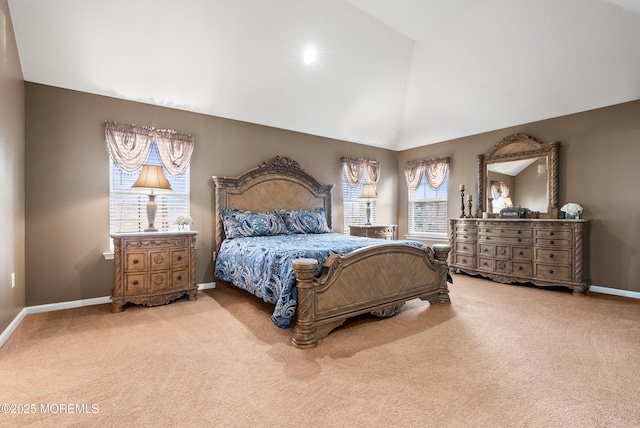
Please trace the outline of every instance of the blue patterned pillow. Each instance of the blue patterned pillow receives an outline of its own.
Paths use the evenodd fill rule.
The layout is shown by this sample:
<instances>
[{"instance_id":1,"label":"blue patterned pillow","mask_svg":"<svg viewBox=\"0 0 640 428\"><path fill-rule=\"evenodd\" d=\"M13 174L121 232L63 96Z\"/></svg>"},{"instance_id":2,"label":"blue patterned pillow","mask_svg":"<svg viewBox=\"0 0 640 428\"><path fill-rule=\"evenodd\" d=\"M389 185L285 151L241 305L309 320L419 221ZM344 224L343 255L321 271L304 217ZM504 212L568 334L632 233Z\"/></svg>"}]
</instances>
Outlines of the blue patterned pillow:
<instances>
[{"instance_id":1,"label":"blue patterned pillow","mask_svg":"<svg viewBox=\"0 0 640 428\"><path fill-rule=\"evenodd\" d=\"M224 227L226 238L230 239L242 237L261 236L272 236L291 233L287 229L283 220L276 212L272 212L254 213L249 211L233 210L222 210L222 220Z\"/></svg>"},{"instance_id":2,"label":"blue patterned pillow","mask_svg":"<svg viewBox=\"0 0 640 428\"><path fill-rule=\"evenodd\" d=\"M302 234L313 233L327 233L332 231L328 226L326 219L324 208L317 208L312 210L282 210L278 211L290 233Z\"/></svg>"}]
</instances>

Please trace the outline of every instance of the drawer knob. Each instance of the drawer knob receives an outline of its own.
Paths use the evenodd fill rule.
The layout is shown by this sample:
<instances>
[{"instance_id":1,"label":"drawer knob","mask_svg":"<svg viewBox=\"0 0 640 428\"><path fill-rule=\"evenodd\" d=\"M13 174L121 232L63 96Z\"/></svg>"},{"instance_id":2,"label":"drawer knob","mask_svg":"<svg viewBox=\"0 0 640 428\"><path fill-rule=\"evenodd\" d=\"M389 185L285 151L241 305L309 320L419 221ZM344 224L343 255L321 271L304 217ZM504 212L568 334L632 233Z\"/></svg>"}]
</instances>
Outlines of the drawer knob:
<instances>
[{"instance_id":1,"label":"drawer knob","mask_svg":"<svg viewBox=\"0 0 640 428\"><path fill-rule=\"evenodd\" d=\"M520 242L523 240L520 238L519 237L517 241Z\"/></svg>"},{"instance_id":2,"label":"drawer knob","mask_svg":"<svg viewBox=\"0 0 640 428\"><path fill-rule=\"evenodd\" d=\"M554 236L554 232L552 230L550 233L550 236Z\"/></svg>"},{"instance_id":3,"label":"drawer knob","mask_svg":"<svg viewBox=\"0 0 640 428\"><path fill-rule=\"evenodd\" d=\"M139 283L139 281L138 280L134 280L133 283L133 285L138 285Z\"/></svg>"},{"instance_id":4,"label":"drawer knob","mask_svg":"<svg viewBox=\"0 0 640 428\"><path fill-rule=\"evenodd\" d=\"M139 260L138 259L134 259L133 262L133 264L138 264L139 262Z\"/></svg>"},{"instance_id":5,"label":"drawer knob","mask_svg":"<svg viewBox=\"0 0 640 428\"><path fill-rule=\"evenodd\" d=\"M549 255L549 258L553 258L554 256L553 252L552 254L551 252Z\"/></svg>"},{"instance_id":6,"label":"drawer knob","mask_svg":"<svg viewBox=\"0 0 640 428\"><path fill-rule=\"evenodd\" d=\"M555 273L554 272L553 269L550 269L549 272L551 274Z\"/></svg>"},{"instance_id":7,"label":"drawer knob","mask_svg":"<svg viewBox=\"0 0 640 428\"><path fill-rule=\"evenodd\" d=\"M177 259L179 261L183 260L182 259L182 256L178 256Z\"/></svg>"},{"instance_id":8,"label":"drawer knob","mask_svg":"<svg viewBox=\"0 0 640 428\"><path fill-rule=\"evenodd\" d=\"M182 280L182 276L180 274L177 278L178 280Z\"/></svg>"},{"instance_id":9,"label":"drawer knob","mask_svg":"<svg viewBox=\"0 0 640 428\"><path fill-rule=\"evenodd\" d=\"M517 234L521 234L522 233L520 229L519 231L518 229Z\"/></svg>"},{"instance_id":10,"label":"drawer knob","mask_svg":"<svg viewBox=\"0 0 640 428\"><path fill-rule=\"evenodd\" d=\"M522 269L523 271L523 267L521 265L518 269L521 271Z\"/></svg>"},{"instance_id":11,"label":"drawer knob","mask_svg":"<svg viewBox=\"0 0 640 428\"><path fill-rule=\"evenodd\" d=\"M519 255L522 256L523 254L522 250L521 252L520 250Z\"/></svg>"},{"instance_id":12,"label":"drawer knob","mask_svg":"<svg viewBox=\"0 0 640 428\"><path fill-rule=\"evenodd\" d=\"M483 266L488 266L488 263L486 262L482 263L485 265Z\"/></svg>"}]
</instances>

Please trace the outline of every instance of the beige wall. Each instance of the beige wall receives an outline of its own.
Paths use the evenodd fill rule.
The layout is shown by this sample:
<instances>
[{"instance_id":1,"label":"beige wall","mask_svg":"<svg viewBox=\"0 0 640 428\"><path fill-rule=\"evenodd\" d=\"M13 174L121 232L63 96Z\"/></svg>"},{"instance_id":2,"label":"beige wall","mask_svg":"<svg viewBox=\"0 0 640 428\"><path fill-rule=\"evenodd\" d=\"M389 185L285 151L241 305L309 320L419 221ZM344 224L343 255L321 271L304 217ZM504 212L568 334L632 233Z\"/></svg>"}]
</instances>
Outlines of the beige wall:
<instances>
[{"instance_id":1,"label":"beige wall","mask_svg":"<svg viewBox=\"0 0 640 428\"><path fill-rule=\"evenodd\" d=\"M334 193L334 222L338 230L341 226L340 156L357 156L380 160L382 167L377 223L398 223L401 237L407 232L407 193L401 166L410 159L451 156L449 216L457 217L460 211L458 185L463 182L469 190L477 186L476 155L490 150L502 137L514 132L524 132L544 141L561 140L560 204L570 201L583 204L586 218L591 218L591 278L594 285L640 292L638 253L640 248L639 197L634 185L640 182L640 173L633 163L639 157L640 145L635 144L640 134L640 101L399 152L365 146L241 122L35 84L26 83L26 268L26 305L32 305L106 296L110 294L113 280L113 262L104 259L102 253L108 250L108 157L104 145L103 120L174 129L196 135L196 147L192 164L191 199L194 229L200 231L197 253L197 283L213 282L213 208L212 175L236 175L275 155L290 156L321 182L338 184Z\"/></svg>"},{"instance_id":2,"label":"beige wall","mask_svg":"<svg viewBox=\"0 0 640 428\"><path fill-rule=\"evenodd\" d=\"M25 230L24 207L24 151L25 141L24 84L8 6L6 0L0 0L0 159L2 163L0 169L0 216L4 228L0 248L0 333L4 330L25 306ZM16 274L16 287L11 287L11 273Z\"/></svg>"},{"instance_id":3,"label":"beige wall","mask_svg":"<svg viewBox=\"0 0 640 428\"><path fill-rule=\"evenodd\" d=\"M591 284L598 286L640 292L640 198L640 193L637 188L640 183L640 169L637 164L640 156L640 100L610 107L538 122L408 150L400 153L398 157L399 169L409 160L446 156L450 157L449 217L458 217L460 213L460 200L458 184L463 183L467 189L477 189L477 154L488 152L496 143L509 134L519 132L527 134L546 142L560 141L559 206L569 202L575 202L583 205L585 218L591 219L590 259L591 267ZM400 237L407 233L407 187L400 183L398 190L398 220Z\"/></svg>"},{"instance_id":4,"label":"beige wall","mask_svg":"<svg viewBox=\"0 0 640 428\"><path fill-rule=\"evenodd\" d=\"M196 279L199 284L214 281L212 256L214 233L212 175L235 176L276 155L288 156L299 162L304 169L321 182L338 184L334 192L334 225L336 230L342 228L341 179L340 156L366 157L380 161L382 170L378 192L383 196L378 202L377 220L381 223L395 222L397 201L398 175L395 152L278 129L134 102L99 96L31 83L26 83L26 161L27 281L26 304L33 305L98 297L110 295L113 284L113 262L103 259L103 252L109 250L108 154L105 147L103 120L173 129L195 135L196 142L191 171L191 213L195 223L192 229L199 231L196 259Z\"/></svg>"}]
</instances>

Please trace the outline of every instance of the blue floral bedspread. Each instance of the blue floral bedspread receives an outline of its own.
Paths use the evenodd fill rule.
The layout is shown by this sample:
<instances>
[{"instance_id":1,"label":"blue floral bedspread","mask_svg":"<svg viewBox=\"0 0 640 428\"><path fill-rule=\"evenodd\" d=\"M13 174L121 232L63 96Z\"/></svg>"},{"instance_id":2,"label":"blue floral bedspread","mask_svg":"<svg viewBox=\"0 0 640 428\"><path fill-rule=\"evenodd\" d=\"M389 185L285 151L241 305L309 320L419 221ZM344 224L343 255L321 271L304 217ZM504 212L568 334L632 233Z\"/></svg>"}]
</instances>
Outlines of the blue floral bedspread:
<instances>
[{"instance_id":1,"label":"blue floral bedspread","mask_svg":"<svg viewBox=\"0 0 640 428\"><path fill-rule=\"evenodd\" d=\"M297 292L295 275L291 265L296 258L312 258L318 260L318 270L315 275L320 275L322 265L330 255L334 253L342 255L364 247L383 244L379 239L355 237L333 233L244 237L224 240L216 258L215 277L233 284L238 287L246 290L268 302L275 304L275 308L271 318L275 325L282 328L289 328L297 306ZM418 247L424 246L421 242L400 240L393 243L402 243Z\"/></svg>"}]
</instances>

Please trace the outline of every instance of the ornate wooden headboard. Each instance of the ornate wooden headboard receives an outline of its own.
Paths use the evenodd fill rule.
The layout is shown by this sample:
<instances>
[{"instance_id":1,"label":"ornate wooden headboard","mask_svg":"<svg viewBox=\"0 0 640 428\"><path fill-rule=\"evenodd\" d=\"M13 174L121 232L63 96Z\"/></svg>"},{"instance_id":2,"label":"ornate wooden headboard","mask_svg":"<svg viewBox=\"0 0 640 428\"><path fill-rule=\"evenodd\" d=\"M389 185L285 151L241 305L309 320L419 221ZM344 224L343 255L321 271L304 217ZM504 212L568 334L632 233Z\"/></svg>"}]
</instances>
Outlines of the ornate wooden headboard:
<instances>
[{"instance_id":1,"label":"ornate wooden headboard","mask_svg":"<svg viewBox=\"0 0 640 428\"><path fill-rule=\"evenodd\" d=\"M224 231L221 214L223 209L236 209L257 212L263 212L281 209L305 210L323 207L327 218L327 224L332 228L332 192L334 185L322 185L303 170L297 162L287 157L277 156L234 178L212 176L215 187L215 206L216 238L215 247L217 251L224 239Z\"/></svg>"}]
</instances>

